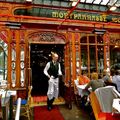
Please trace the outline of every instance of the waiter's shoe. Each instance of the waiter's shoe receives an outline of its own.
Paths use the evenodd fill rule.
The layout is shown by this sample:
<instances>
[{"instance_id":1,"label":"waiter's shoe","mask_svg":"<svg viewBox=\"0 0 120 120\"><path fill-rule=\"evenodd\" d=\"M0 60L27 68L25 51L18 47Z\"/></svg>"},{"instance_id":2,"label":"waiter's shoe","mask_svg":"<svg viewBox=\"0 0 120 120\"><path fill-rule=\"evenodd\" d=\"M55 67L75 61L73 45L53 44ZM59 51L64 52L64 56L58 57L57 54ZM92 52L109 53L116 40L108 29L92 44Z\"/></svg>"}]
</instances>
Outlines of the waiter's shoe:
<instances>
[{"instance_id":1,"label":"waiter's shoe","mask_svg":"<svg viewBox=\"0 0 120 120\"><path fill-rule=\"evenodd\" d=\"M48 111L51 111L52 107L50 106L47 107Z\"/></svg>"}]
</instances>

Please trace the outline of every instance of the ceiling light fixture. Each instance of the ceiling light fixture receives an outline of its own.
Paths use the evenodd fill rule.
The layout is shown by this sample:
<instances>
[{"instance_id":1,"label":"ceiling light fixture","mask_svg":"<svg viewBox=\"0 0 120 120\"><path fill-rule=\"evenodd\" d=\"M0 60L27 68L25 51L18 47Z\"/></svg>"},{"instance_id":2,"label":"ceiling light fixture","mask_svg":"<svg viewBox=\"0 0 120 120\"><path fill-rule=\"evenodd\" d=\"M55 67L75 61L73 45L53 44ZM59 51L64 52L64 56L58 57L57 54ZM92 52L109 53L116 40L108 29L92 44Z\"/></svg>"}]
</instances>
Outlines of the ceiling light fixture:
<instances>
[{"instance_id":1,"label":"ceiling light fixture","mask_svg":"<svg viewBox=\"0 0 120 120\"><path fill-rule=\"evenodd\" d=\"M79 0L69 0L71 1L71 5L72 7L76 6L76 5L78 1Z\"/></svg>"},{"instance_id":2,"label":"ceiling light fixture","mask_svg":"<svg viewBox=\"0 0 120 120\"><path fill-rule=\"evenodd\" d=\"M77 2L73 1L72 4L73 7L76 6Z\"/></svg>"},{"instance_id":3,"label":"ceiling light fixture","mask_svg":"<svg viewBox=\"0 0 120 120\"><path fill-rule=\"evenodd\" d=\"M110 6L110 11L114 11L118 8L116 6L112 6L111 8Z\"/></svg>"},{"instance_id":4,"label":"ceiling light fixture","mask_svg":"<svg viewBox=\"0 0 120 120\"><path fill-rule=\"evenodd\" d=\"M32 2L33 0L25 0L25 2L33 3Z\"/></svg>"}]
</instances>

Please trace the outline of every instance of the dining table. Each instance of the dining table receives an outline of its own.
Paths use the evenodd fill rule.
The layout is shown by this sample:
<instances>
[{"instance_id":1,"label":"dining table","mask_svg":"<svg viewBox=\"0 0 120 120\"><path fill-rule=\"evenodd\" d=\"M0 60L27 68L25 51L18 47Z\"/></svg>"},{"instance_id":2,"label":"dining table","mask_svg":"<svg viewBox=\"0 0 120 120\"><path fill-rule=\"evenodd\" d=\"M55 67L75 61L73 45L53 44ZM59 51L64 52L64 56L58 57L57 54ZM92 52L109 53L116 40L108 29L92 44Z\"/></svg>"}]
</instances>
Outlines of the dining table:
<instances>
[{"instance_id":1,"label":"dining table","mask_svg":"<svg viewBox=\"0 0 120 120\"><path fill-rule=\"evenodd\" d=\"M74 80L75 85L78 91L78 95L82 97L86 94L87 94L87 90L86 92L85 87L88 85L86 84L79 84L78 80ZM92 90L91 86L88 90L89 90L90 93Z\"/></svg>"}]
</instances>

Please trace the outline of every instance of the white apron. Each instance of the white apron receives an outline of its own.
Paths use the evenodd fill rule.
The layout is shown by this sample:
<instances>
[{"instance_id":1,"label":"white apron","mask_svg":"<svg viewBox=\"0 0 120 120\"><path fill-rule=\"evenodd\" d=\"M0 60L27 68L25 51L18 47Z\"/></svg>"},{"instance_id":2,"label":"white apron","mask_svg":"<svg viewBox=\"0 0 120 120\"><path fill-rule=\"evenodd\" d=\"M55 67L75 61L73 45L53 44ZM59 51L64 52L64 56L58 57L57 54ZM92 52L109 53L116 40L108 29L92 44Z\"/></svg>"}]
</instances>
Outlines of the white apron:
<instances>
[{"instance_id":1,"label":"white apron","mask_svg":"<svg viewBox=\"0 0 120 120\"><path fill-rule=\"evenodd\" d=\"M53 97L55 98L58 98L59 90L59 78L55 78L55 79L51 77L48 82L48 90L47 95L50 101Z\"/></svg>"}]
</instances>

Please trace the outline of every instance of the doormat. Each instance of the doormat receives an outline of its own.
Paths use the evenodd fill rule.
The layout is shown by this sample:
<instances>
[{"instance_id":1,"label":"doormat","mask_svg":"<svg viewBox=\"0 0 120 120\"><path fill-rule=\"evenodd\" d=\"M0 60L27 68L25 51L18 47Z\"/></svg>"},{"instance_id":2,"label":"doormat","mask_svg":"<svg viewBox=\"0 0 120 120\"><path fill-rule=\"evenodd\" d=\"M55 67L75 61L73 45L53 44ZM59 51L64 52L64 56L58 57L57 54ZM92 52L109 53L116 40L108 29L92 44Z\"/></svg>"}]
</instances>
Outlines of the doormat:
<instances>
[{"instance_id":1,"label":"doormat","mask_svg":"<svg viewBox=\"0 0 120 120\"><path fill-rule=\"evenodd\" d=\"M53 106L53 109L50 111L49 112L46 106L37 106L35 107L34 108L34 120L64 120L63 116L62 115L59 110L59 107L57 106Z\"/></svg>"},{"instance_id":2,"label":"doormat","mask_svg":"<svg viewBox=\"0 0 120 120\"><path fill-rule=\"evenodd\" d=\"M46 102L47 100L47 96L34 96L33 99L34 104L36 102Z\"/></svg>"}]
</instances>

